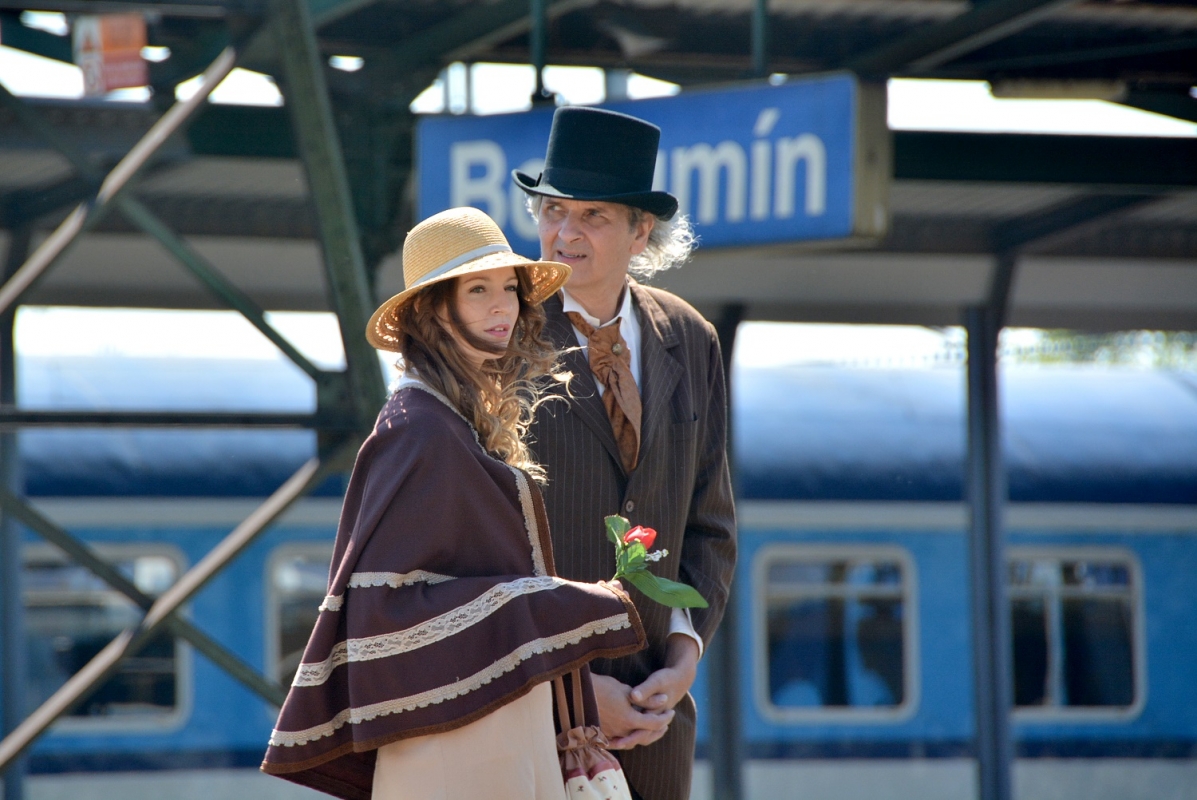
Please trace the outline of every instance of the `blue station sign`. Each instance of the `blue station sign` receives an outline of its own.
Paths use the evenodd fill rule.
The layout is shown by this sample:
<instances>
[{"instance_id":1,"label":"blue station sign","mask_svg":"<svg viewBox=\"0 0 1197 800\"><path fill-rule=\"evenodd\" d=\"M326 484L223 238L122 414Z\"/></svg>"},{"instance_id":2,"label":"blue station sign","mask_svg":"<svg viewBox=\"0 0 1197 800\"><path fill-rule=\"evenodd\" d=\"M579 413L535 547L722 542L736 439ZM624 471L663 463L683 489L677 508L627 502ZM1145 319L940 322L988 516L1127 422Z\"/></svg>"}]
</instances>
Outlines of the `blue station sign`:
<instances>
[{"instance_id":1,"label":"blue station sign","mask_svg":"<svg viewBox=\"0 0 1197 800\"><path fill-rule=\"evenodd\" d=\"M850 74L833 74L772 85L758 84L726 89L686 92L672 97L605 104L606 108L628 113L657 124L662 131L653 187L677 196L681 212L690 215L702 248L748 246L882 236L887 228L887 188L891 169L883 87L863 84ZM485 210L499 223L518 252L538 256L536 224L525 208L525 195L510 178L512 168L536 175L542 170L553 108L508 115L424 117L417 126L418 214L421 219L450 207L469 205Z\"/></svg>"}]
</instances>

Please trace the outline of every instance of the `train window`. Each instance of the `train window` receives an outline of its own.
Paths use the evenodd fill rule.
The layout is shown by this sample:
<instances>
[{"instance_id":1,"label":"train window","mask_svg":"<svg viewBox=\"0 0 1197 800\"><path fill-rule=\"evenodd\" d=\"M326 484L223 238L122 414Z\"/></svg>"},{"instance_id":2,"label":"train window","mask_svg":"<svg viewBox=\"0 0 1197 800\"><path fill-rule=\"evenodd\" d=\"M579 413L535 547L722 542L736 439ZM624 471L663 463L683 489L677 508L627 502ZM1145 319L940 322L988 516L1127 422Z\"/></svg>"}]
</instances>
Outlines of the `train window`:
<instances>
[{"instance_id":1,"label":"train window","mask_svg":"<svg viewBox=\"0 0 1197 800\"><path fill-rule=\"evenodd\" d=\"M797 546L781 546L765 549L757 561L757 586L764 599L757 604L758 641L764 646L764 658L758 661L758 699L767 716L782 721L818 719L904 716L911 707L914 692L913 657L913 564L902 550L884 548L812 548Z\"/></svg>"},{"instance_id":2,"label":"train window","mask_svg":"<svg viewBox=\"0 0 1197 800\"><path fill-rule=\"evenodd\" d=\"M325 596L332 548L326 545L292 545L280 548L273 555L268 565L269 577L266 584L269 588L267 631L269 639L267 661L270 674L283 685L289 685L294 676Z\"/></svg>"},{"instance_id":3,"label":"train window","mask_svg":"<svg viewBox=\"0 0 1197 800\"><path fill-rule=\"evenodd\" d=\"M134 603L89 571L51 548L37 547L26 550L23 594L26 609L29 712L38 707L123 630L137 624L143 613ZM180 722L185 713L183 706L183 646L165 632L149 641L137 654L122 661L115 674L59 723L60 729L74 731L109 730L114 726L155 726ZM173 584L182 571L182 559L178 553L160 548L97 548L98 553L112 563L145 594L156 597Z\"/></svg>"},{"instance_id":4,"label":"train window","mask_svg":"<svg viewBox=\"0 0 1197 800\"><path fill-rule=\"evenodd\" d=\"M1142 676L1137 574L1137 565L1129 554L1014 551L1010 555L1008 573L1016 706L1023 712L1037 709L1057 712L1076 709L1126 711L1137 704Z\"/></svg>"}]
</instances>

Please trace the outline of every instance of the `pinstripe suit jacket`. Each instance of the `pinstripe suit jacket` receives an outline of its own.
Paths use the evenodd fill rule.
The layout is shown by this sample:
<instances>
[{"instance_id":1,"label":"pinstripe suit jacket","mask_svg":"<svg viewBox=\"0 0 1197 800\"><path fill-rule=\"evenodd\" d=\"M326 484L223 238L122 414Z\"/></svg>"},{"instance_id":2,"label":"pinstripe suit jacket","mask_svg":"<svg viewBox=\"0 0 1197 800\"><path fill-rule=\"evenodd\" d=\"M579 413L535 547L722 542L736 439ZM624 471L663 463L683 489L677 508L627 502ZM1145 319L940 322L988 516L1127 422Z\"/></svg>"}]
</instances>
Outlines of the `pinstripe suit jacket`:
<instances>
[{"instance_id":1,"label":"pinstripe suit jacket","mask_svg":"<svg viewBox=\"0 0 1197 800\"><path fill-rule=\"evenodd\" d=\"M613 432L589 367L558 296L545 301L546 335L558 348L576 348L564 356L565 366L574 373L570 398L549 400L540 409L531 431L531 445L536 458L546 468L550 481L544 493L558 573L567 578L585 581L609 579L614 570L614 550L604 534L603 517L617 513L658 531L655 547L668 549L670 555L652 566L658 575L694 585L711 607L691 610L696 631L708 645L724 611L735 559L735 520L726 451L726 392L719 346L713 327L690 306L672 294L631 282L630 287L642 330L641 355L642 436L638 467L629 475L623 470ZM667 735L654 744L618 753L630 783L643 800L688 800L694 748L695 707L689 695L680 702ZM648 648L625 658L592 662L591 669L635 686L663 665L671 611L629 587L648 635Z\"/></svg>"}]
</instances>

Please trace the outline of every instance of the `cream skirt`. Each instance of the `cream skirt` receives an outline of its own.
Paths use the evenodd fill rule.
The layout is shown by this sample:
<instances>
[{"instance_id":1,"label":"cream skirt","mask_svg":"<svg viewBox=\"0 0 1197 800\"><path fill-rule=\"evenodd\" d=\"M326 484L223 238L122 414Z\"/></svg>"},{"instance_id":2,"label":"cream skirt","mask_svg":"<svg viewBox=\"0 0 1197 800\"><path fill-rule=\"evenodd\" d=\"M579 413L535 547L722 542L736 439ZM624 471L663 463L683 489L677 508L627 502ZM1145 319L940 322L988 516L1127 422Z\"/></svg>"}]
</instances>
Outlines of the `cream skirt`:
<instances>
[{"instance_id":1,"label":"cream skirt","mask_svg":"<svg viewBox=\"0 0 1197 800\"><path fill-rule=\"evenodd\" d=\"M565 791L556 749L552 707L551 683L545 682L538 685L527 695L466 726L448 732L406 739L379 748L373 781L373 799L381 800L565 800Z\"/></svg>"}]
</instances>

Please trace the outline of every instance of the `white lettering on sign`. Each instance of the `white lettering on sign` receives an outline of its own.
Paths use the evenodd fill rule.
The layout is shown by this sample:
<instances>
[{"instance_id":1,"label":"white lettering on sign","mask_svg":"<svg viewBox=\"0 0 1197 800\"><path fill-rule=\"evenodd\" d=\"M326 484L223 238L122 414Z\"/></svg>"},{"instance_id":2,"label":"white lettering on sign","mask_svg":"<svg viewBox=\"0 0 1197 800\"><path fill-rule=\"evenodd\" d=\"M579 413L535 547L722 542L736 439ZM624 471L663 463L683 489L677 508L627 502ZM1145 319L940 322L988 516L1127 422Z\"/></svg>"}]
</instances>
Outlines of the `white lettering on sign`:
<instances>
[{"instance_id":1,"label":"white lettering on sign","mask_svg":"<svg viewBox=\"0 0 1197 800\"><path fill-rule=\"evenodd\" d=\"M822 140L810 133L773 140L768 138L782 115L779 107L761 109L753 128L755 138L750 147L750 157L738 142L724 141L713 147L705 142L672 149L670 162L671 173L666 180L664 159L659 154L654 189L669 183L683 213L693 213L697 222L710 224L718 220L721 182L725 192L724 221L741 222L746 216L757 221L792 218L795 214L799 187L798 174L802 170L803 211L806 216L820 216L825 213L827 173L826 151Z\"/></svg>"},{"instance_id":2,"label":"white lettering on sign","mask_svg":"<svg viewBox=\"0 0 1197 800\"><path fill-rule=\"evenodd\" d=\"M503 150L496 142L488 140L454 142L450 148L450 207L474 206L486 211L501 228L507 223L508 185L511 181L507 168L507 161Z\"/></svg>"},{"instance_id":3,"label":"white lettering on sign","mask_svg":"<svg viewBox=\"0 0 1197 800\"><path fill-rule=\"evenodd\" d=\"M780 108L766 108L761 111L754 126L754 136L759 137L752 144L752 188L750 216L754 220L764 220L769 217L770 209L772 150L771 143L765 139L772 131L780 117Z\"/></svg>"},{"instance_id":4,"label":"white lettering on sign","mask_svg":"<svg viewBox=\"0 0 1197 800\"><path fill-rule=\"evenodd\" d=\"M678 198L680 212L692 214L698 223L709 224L722 220L731 223L793 218L801 207L804 217L821 217L827 210L827 156L824 141L810 132L791 137L770 138L783 112L771 106L760 111L753 127L754 138L748 147L729 139L714 145L702 142L658 152L653 182L655 191L671 191ZM530 241L537 238L536 223L525 210L524 194L509 176L507 155L496 141L481 139L450 144L450 206L474 206L484 210L501 226ZM534 176L543 170L542 158L526 160L518 169Z\"/></svg>"},{"instance_id":5,"label":"white lettering on sign","mask_svg":"<svg viewBox=\"0 0 1197 800\"><path fill-rule=\"evenodd\" d=\"M774 217L787 218L794 215L796 173L798 163L805 161L805 215L818 217L824 213L826 205L826 152L823 143L818 137L808 133L792 138L781 138L776 143L776 187Z\"/></svg>"},{"instance_id":6,"label":"white lettering on sign","mask_svg":"<svg viewBox=\"0 0 1197 800\"><path fill-rule=\"evenodd\" d=\"M733 141L725 141L713 148L707 143L699 143L689 147L674 148L672 152L672 188L681 209L691 209L691 179L694 172L698 172L701 189L696 217L699 222L712 223L718 219L718 202L721 171L726 175L727 196L725 218L730 222L740 221L744 218L747 192L747 172L746 157L742 147Z\"/></svg>"}]
</instances>

